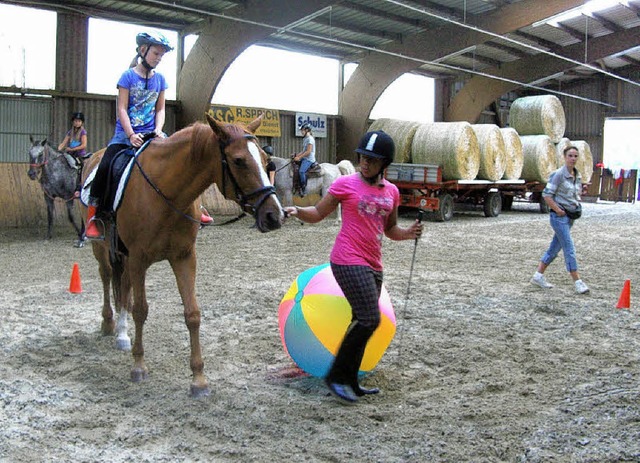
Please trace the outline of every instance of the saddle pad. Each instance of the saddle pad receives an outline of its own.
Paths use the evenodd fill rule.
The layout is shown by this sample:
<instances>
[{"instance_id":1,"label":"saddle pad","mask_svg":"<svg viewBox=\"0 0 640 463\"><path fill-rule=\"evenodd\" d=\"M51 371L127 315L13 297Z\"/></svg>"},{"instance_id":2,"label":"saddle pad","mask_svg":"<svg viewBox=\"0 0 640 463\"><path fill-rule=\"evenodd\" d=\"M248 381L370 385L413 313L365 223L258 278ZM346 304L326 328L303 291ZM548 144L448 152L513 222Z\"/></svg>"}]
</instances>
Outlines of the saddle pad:
<instances>
[{"instance_id":1,"label":"saddle pad","mask_svg":"<svg viewBox=\"0 0 640 463\"><path fill-rule=\"evenodd\" d=\"M116 211L119 206L127 183L130 176L132 167L134 163L134 157L132 157L124 170L121 178L120 179L111 210ZM82 188L80 198L81 202L84 206L88 206L91 184L96 174L98 166L95 166L92 170L85 181Z\"/></svg>"},{"instance_id":2,"label":"saddle pad","mask_svg":"<svg viewBox=\"0 0 640 463\"><path fill-rule=\"evenodd\" d=\"M117 211L120 205L124 191L128 182L135 159L147 148L151 140L147 140L135 153L132 157L129 153L130 158L126 165L122 171L113 200L111 211ZM91 184L96 174L98 166L96 166L88 176L83 185L80 198L82 203L86 206L88 205ZM123 150L115 156L127 155ZM114 157L114 161L118 160Z\"/></svg>"}]
</instances>

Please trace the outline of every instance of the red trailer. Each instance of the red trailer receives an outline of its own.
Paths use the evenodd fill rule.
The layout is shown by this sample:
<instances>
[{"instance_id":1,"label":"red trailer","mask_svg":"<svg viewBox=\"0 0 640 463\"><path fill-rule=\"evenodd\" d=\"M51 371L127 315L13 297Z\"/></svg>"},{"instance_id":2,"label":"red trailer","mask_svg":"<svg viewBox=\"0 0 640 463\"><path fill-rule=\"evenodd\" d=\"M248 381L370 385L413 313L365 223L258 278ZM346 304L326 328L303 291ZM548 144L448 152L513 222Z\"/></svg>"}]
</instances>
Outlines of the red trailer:
<instances>
[{"instance_id":1,"label":"red trailer","mask_svg":"<svg viewBox=\"0 0 640 463\"><path fill-rule=\"evenodd\" d=\"M470 204L482 207L485 217L497 217L503 209L509 210L513 203L514 199L540 204L540 212L549 212L546 204L542 199L542 192L544 184L537 182L525 182L525 180L501 180L497 181L481 180L442 180L442 167L435 165L399 163L392 163L387 169L385 176L387 180L395 184L399 188L401 197L401 206L417 208L432 212L438 221L448 221L452 219L454 210L454 204Z\"/></svg>"}]
</instances>

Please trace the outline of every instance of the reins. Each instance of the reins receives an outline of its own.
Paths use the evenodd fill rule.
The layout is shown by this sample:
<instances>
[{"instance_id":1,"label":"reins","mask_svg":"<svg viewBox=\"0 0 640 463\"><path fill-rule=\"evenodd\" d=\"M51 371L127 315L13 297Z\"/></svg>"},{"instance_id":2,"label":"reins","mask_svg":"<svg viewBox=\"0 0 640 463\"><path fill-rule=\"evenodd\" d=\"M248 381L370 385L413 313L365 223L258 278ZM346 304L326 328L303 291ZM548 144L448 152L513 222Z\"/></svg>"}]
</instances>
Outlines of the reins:
<instances>
[{"instance_id":1,"label":"reins","mask_svg":"<svg viewBox=\"0 0 640 463\"><path fill-rule=\"evenodd\" d=\"M227 176L231 179L238 202L243 210L241 214L236 217L215 225L219 226L234 223L247 215L244 209L250 207L253 213L259 210L262 205L271 194L275 194L275 188L272 186L266 186L255 190L245 195L242 191L228 166L225 149L229 146L229 142L220 141L219 144L221 154L222 174L222 192L226 191L226 185L225 183ZM200 224L201 222L193 217L177 208L171 201L148 176L139 162L138 156L147 146L151 140L148 140L139 148L134 157L134 162L140 171L144 179L174 212L195 223ZM243 138L255 140L255 136L246 133ZM254 201L253 205L249 203L249 200L259 196L258 200Z\"/></svg>"},{"instance_id":2,"label":"reins","mask_svg":"<svg viewBox=\"0 0 640 463\"><path fill-rule=\"evenodd\" d=\"M278 172L282 170L290 165L291 165L292 161L290 161L288 162L281 167L275 170L277 171L274 172Z\"/></svg>"}]
</instances>

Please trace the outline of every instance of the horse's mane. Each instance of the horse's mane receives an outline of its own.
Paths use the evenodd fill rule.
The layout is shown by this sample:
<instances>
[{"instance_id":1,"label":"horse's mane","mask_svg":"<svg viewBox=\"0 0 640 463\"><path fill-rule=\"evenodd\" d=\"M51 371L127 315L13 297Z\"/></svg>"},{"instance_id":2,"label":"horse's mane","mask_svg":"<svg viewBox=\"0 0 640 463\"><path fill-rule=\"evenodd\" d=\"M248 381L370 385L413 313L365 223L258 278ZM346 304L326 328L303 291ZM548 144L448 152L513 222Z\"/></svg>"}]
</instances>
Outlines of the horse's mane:
<instances>
[{"instance_id":1,"label":"horse's mane","mask_svg":"<svg viewBox=\"0 0 640 463\"><path fill-rule=\"evenodd\" d=\"M190 139L192 143L191 150L191 154L197 162L196 157L205 155L211 151L220 141L209 125L199 121L197 121L173 134L168 140L178 142ZM224 124L224 128L228 135L230 140L241 138L248 132L240 126L231 124Z\"/></svg>"}]
</instances>

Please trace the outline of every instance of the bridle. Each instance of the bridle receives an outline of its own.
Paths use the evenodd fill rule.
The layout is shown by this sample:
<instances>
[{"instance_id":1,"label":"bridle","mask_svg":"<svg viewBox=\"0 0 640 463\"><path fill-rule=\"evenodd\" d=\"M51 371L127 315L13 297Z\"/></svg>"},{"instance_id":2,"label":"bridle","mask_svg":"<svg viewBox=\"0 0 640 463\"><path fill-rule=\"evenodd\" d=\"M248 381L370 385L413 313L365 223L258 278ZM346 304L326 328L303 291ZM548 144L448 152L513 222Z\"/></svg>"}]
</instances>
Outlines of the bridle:
<instances>
[{"instance_id":1,"label":"bridle","mask_svg":"<svg viewBox=\"0 0 640 463\"><path fill-rule=\"evenodd\" d=\"M47 165L49 161L48 150L48 145L46 145L48 144L42 145L42 152L37 155L39 156L35 157L36 161L29 164L29 166L33 168L40 169ZM37 161L41 156L42 158L42 162L38 163Z\"/></svg>"},{"instance_id":2,"label":"bridle","mask_svg":"<svg viewBox=\"0 0 640 463\"><path fill-rule=\"evenodd\" d=\"M276 194L275 186L270 185L259 188L247 194L243 193L231 171L228 164L226 152L226 148L230 145L231 140L224 141L220 140L219 144L221 153L221 160L223 173L222 178L222 189L223 195L226 190L226 182L227 176L231 181L236 196L236 200L243 210L250 209L253 215L257 213L268 197ZM257 138L251 134L244 134L242 138L257 142ZM258 198L251 205L249 201L254 198Z\"/></svg>"},{"instance_id":3,"label":"bridle","mask_svg":"<svg viewBox=\"0 0 640 463\"><path fill-rule=\"evenodd\" d=\"M256 214L270 195L277 193L273 186L265 186L257 189L247 194L243 193L229 167L225 150L230 145L232 140L224 141L220 139L219 144L221 154L222 176L222 186L221 190L223 194L226 190L226 182L227 176L231 181L236 196L236 200L242 209L242 213L236 217L215 225L224 225L232 223L246 216L246 209L250 209L253 216ZM138 151L134 157L134 162L147 182L174 212L178 213L188 220L200 224L200 220L194 218L176 207L147 175L138 160L138 153L142 151L148 144L152 140L148 140ZM255 136L250 134L246 134L242 137L249 140L258 140ZM251 205L250 200L254 198L258 198Z\"/></svg>"}]
</instances>

